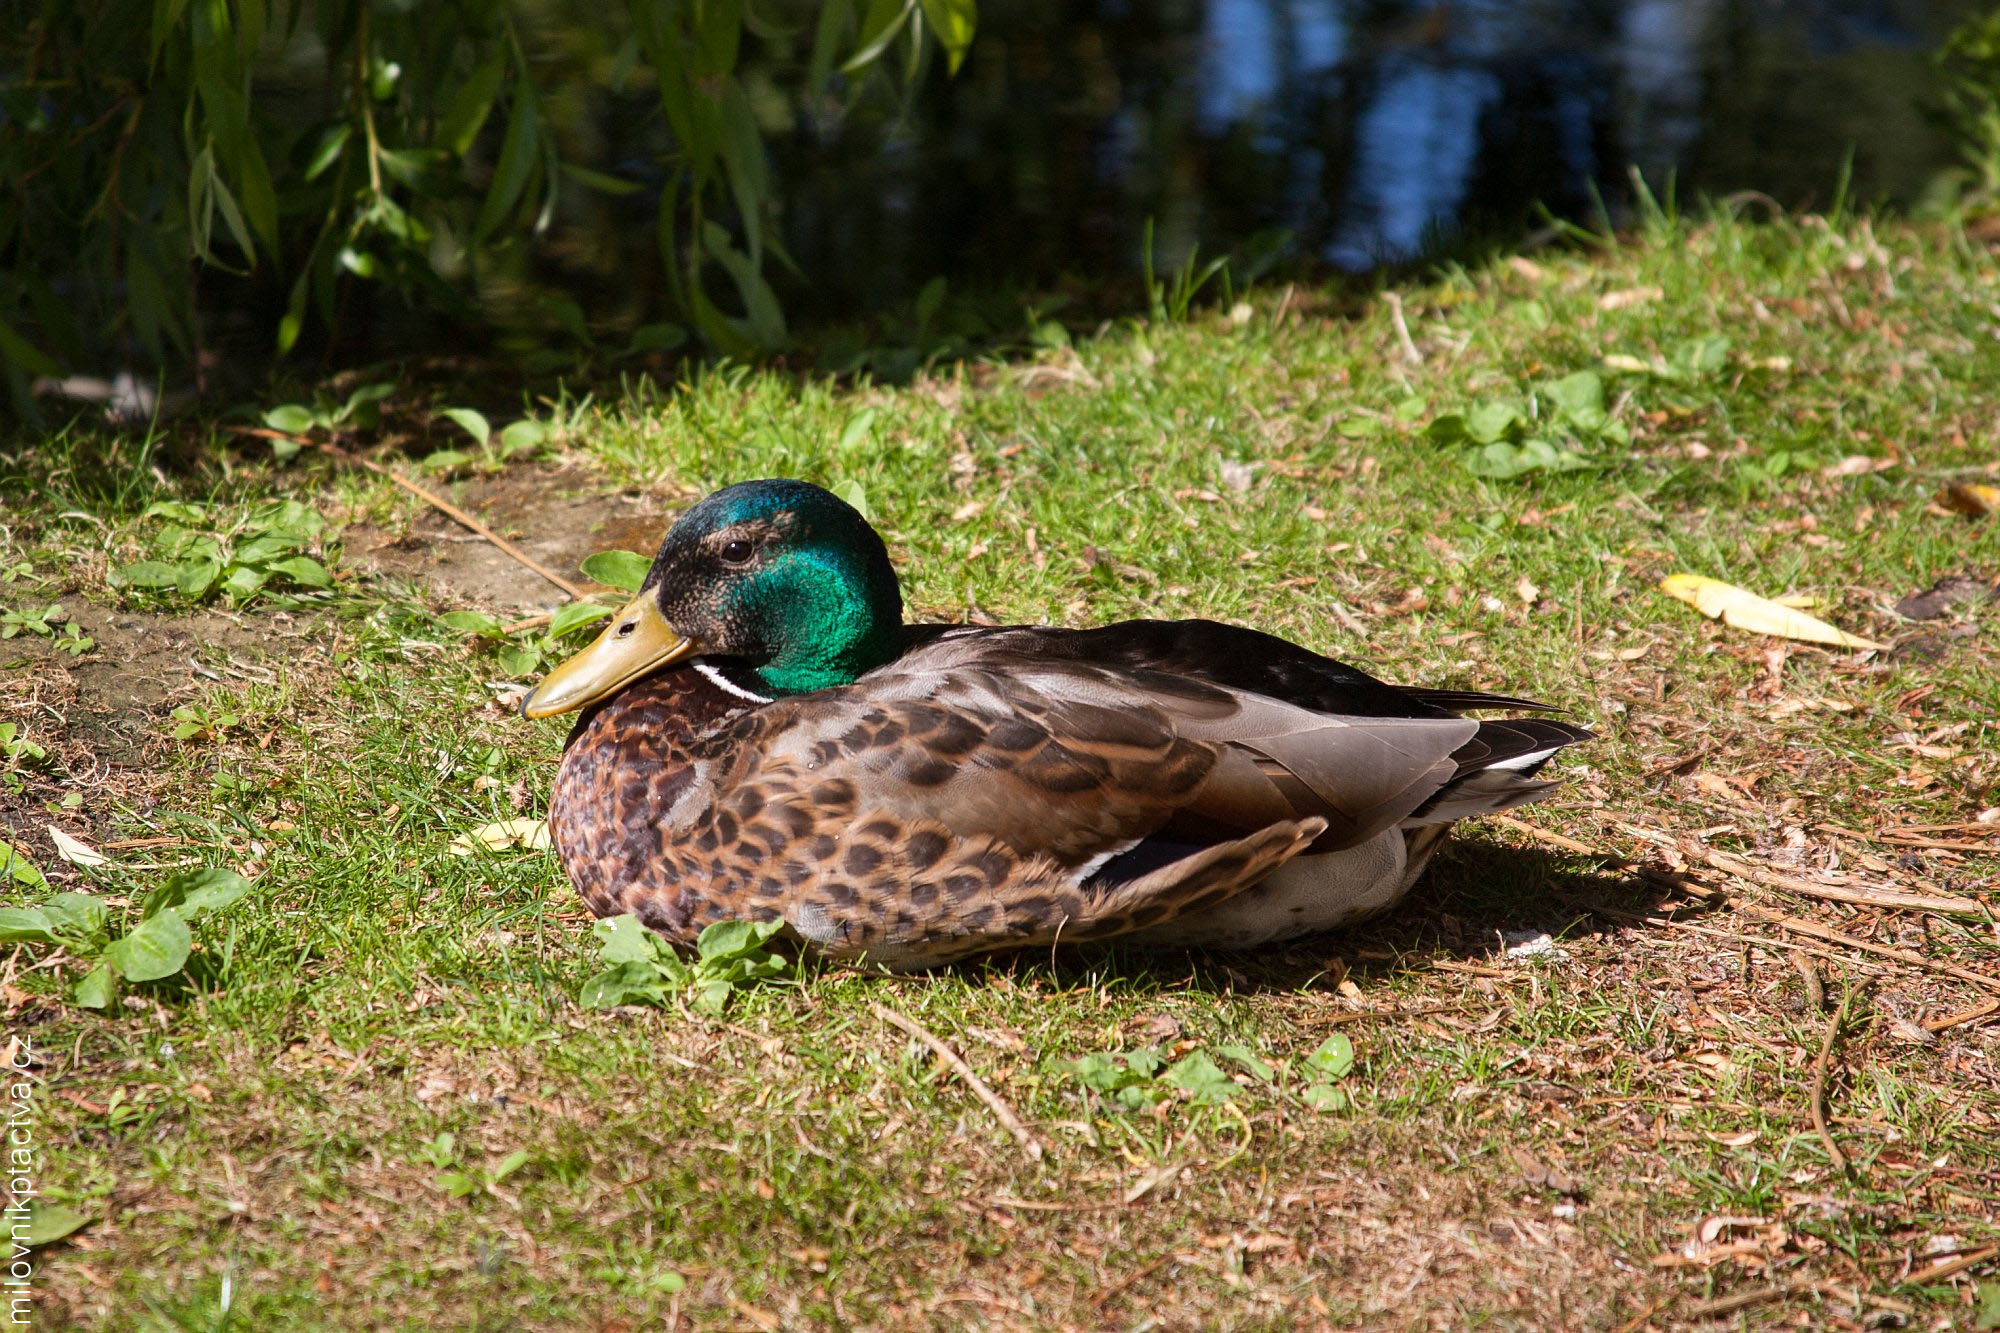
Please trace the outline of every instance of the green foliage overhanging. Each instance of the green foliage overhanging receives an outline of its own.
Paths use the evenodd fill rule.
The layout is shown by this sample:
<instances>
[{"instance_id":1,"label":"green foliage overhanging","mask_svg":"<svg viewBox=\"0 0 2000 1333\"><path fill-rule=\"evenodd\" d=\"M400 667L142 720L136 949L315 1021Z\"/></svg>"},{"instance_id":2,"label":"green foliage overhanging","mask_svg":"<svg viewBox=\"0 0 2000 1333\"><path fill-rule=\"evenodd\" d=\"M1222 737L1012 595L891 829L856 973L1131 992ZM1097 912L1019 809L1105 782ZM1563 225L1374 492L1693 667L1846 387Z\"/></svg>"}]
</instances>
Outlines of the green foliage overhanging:
<instances>
[{"instance_id":1,"label":"green foliage overhanging","mask_svg":"<svg viewBox=\"0 0 2000 1333\"><path fill-rule=\"evenodd\" d=\"M2000 8L1968 17L1950 36L1936 57L1943 77L1942 98L1944 117L1957 139L1964 166L1955 184L1962 203L1977 208L1990 208L2000 201Z\"/></svg>"},{"instance_id":2,"label":"green foliage overhanging","mask_svg":"<svg viewBox=\"0 0 2000 1333\"><path fill-rule=\"evenodd\" d=\"M333 328L352 283L375 283L432 310L477 321L487 313L494 272L513 273L549 228L562 191L597 192L654 235L680 317L713 349L740 354L779 345L787 331L765 271L772 260L789 265L776 238L777 195L764 148L773 126L841 113L875 84L906 95L940 51L954 73L972 39L976 0L640 0L605 6L557 0L43 0L18 7L0 40L0 360L18 405L33 378L141 359L170 370L196 364L210 325L225 315L212 291L241 292L224 275L254 276L283 297L258 332L282 355L314 321ZM659 114L640 168L611 174L563 150L578 102L650 88ZM643 331L646 346L673 346L688 331L665 319Z\"/></svg>"}]
</instances>

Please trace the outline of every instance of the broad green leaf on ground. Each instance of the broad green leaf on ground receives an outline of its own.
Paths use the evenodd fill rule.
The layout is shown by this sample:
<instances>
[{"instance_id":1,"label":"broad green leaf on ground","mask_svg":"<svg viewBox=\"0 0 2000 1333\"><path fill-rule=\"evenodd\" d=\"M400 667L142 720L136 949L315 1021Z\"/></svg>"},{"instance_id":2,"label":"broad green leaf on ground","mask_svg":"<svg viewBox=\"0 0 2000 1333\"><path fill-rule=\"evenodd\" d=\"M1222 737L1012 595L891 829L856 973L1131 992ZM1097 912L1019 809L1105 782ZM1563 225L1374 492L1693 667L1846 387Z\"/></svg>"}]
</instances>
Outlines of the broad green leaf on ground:
<instances>
[{"instance_id":1,"label":"broad green leaf on ground","mask_svg":"<svg viewBox=\"0 0 2000 1333\"><path fill-rule=\"evenodd\" d=\"M697 959L690 965L662 938L645 929L634 916L627 914L594 923L601 960L612 965L588 980L578 996L585 1008L605 1008L627 1003L665 1004L670 996L692 986L695 1010L720 1016L735 992L792 972L795 964L767 946L785 928L783 922L724 921L708 925L697 939Z\"/></svg>"},{"instance_id":2,"label":"broad green leaf on ground","mask_svg":"<svg viewBox=\"0 0 2000 1333\"><path fill-rule=\"evenodd\" d=\"M1476 443L1487 444L1502 439L1514 425L1528 420L1520 404L1512 400L1500 399L1475 404L1464 416L1464 425L1467 436Z\"/></svg>"},{"instance_id":3,"label":"broad green leaf on ground","mask_svg":"<svg viewBox=\"0 0 2000 1333\"><path fill-rule=\"evenodd\" d=\"M479 1190L484 1183L475 1176L463 1172L447 1171L439 1174L436 1181L449 1197L462 1198Z\"/></svg>"},{"instance_id":4,"label":"broad green leaf on ground","mask_svg":"<svg viewBox=\"0 0 2000 1333\"><path fill-rule=\"evenodd\" d=\"M714 1017L720 1017L725 1010L733 988L731 982L718 978L696 980L693 1007L696 1011Z\"/></svg>"},{"instance_id":5,"label":"broad green leaf on ground","mask_svg":"<svg viewBox=\"0 0 2000 1333\"><path fill-rule=\"evenodd\" d=\"M184 965L192 948L192 936L187 924L177 909L168 907L143 920L129 933L106 948L104 959L125 979L137 982L157 980L176 974Z\"/></svg>"},{"instance_id":6,"label":"broad green leaf on ground","mask_svg":"<svg viewBox=\"0 0 2000 1333\"><path fill-rule=\"evenodd\" d=\"M1546 384L1541 390L1555 406L1573 419L1585 418L1594 413L1601 413L1604 405L1604 391L1601 377L1590 371L1580 371Z\"/></svg>"},{"instance_id":7,"label":"broad green leaf on ground","mask_svg":"<svg viewBox=\"0 0 2000 1333\"><path fill-rule=\"evenodd\" d=\"M316 414L310 409L300 404L284 404L272 408L265 412L263 418L265 425L271 429L294 435L304 434L317 424Z\"/></svg>"},{"instance_id":8,"label":"broad green leaf on ground","mask_svg":"<svg viewBox=\"0 0 2000 1333\"><path fill-rule=\"evenodd\" d=\"M0 943L21 942L44 943L81 943L102 931L107 911L100 901L86 894L64 893L38 905L24 908L0 908Z\"/></svg>"},{"instance_id":9,"label":"broad green leaf on ground","mask_svg":"<svg viewBox=\"0 0 2000 1333\"><path fill-rule=\"evenodd\" d=\"M41 904L39 910L46 915L58 934L72 941L87 941L104 933L109 912L103 901L89 894L70 892L57 895Z\"/></svg>"},{"instance_id":10,"label":"broad green leaf on ground","mask_svg":"<svg viewBox=\"0 0 2000 1333\"><path fill-rule=\"evenodd\" d=\"M1327 1079L1339 1079L1345 1077L1353 1068L1355 1057L1351 1040L1345 1034L1335 1033L1326 1038L1306 1059L1307 1067L1320 1077Z\"/></svg>"},{"instance_id":11,"label":"broad green leaf on ground","mask_svg":"<svg viewBox=\"0 0 2000 1333\"><path fill-rule=\"evenodd\" d=\"M77 1005L85 1008L102 1010L109 1007L116 995L116 977L108 963L100 963L76 983L72 990L72 998Z\"/></svg>"},{"instance_id":12,"label":"broad green leaf on ground","mask_svg":"<svg viewBox=\"0 0 2000 1333\"><path fill-rule=\"evenodd\" d=\"M609 918L601 918L592 925L592 933L599 942L600 957L603 961L616 964L635 962L650 963L659 956L664 942L642 925L634 915L628 913Z\"/></svg>"},{"instance_id":13,"label":"broad green leaf on ground","mask_svg":"<svg viewBox=\"0 0 2000 1333\"><path fill-rule=\"evenodd\" d=\"M1276 1079L1277 1071L1273 1065L1248 1047L1240 1044L1227 1044L1217 1048L1217 1053L1236 1064L1260 1082L1271 1083Z\"/></svg>"},{"instance_id":14,"label":"broad green leaf on ground","mask_svg":"<svg viewBox=\"0 0 2000 1333\"><path fill-rule=\"evenodd\" d=\"M118 567L110 573L109 582L115 587L132 587L154 589L177 587L181 577L180 566L154 560L141 560Z\"/></svg>"},{"instance_id":15,"label":"broad green leaf on ground","mask_svg":"<svg viewBox=\"0 0 2000 1333\"><path fill-rule=\"evenodd\" d=\"M1342 1110L1350 1105L1351 1098L1347 1091L1338 1085L1353 1069L1355 1057L1351 1040L1345 1034L1335 1033L1326 1038L1303 1062L1312 1080L1301 1092L1301 1099L1309 1108L1323 1112Z\"/></svg>"},{"instance_id":16,"label":"broad green leaf on ground","mask_svg":"<svg viewBox=\"0 0 2000 1333\"><path fill-rule=\"evenodd\" d=\"M469 609L465 609L440 614L437 619L439 624L456 632L489 637L499 637L503 631L502 622L485 612Z\"/></svg>"},{"instance_id":17,"label":"broad green leaf on ground","mask_svg":"<svg viewBox=\"0 0 2000 1333\"><path fill-rule=\"evenodd\" d=\"M53 922L41 907L21 908L0 907L0 943L56 943Z\"/></svg>"},{"instance_id":18,"label":"broad green leaf on ground","mask_svg":"<svg viewBox=\"0 0 2000 1333\"><path fill-rule=\"evenodd\" d=\"M272 561L268 567L272 571L286 576L302 586L317 589L331 588L333 580L329 572L319 561L305 555L293 555Z\"/></svg>"},{"instance_id":19,"label":"broad green leaf on ground","mask_svg":"<svg viewBox=\"0 0 2000 1333\"><path fill-rule=\"evenodd\" d=\"M1589 460L1580 454L1540 438L1531 438L1519 444L1497 441L1467 451L1464 460L1466 468L1475 475L1497 479L1506 479L1537 471L1564 472L1590 467Z\"/></svg>"},{"instance_id":20,"label":"broad green leaf on ground","mask_svg":"<svg viewBox=\"0 0 2000 1333\"><path fill-rule=\"evenodd\" d=\"M16 883L38 888L46 884L45 878L37 866L21 850L6 842L0 840L0 875Z\"/></svg>"},{"instance_id":21,"label":"broad green leaf on ground","mask_svg":"<svg viewBox=\"0 0 2000 1333\"><path fill-rule=\"evenodd\" d=\"M486 446L491 434L490 426L484 415L471 408L452 407L443 409L441 414L465 430L482 449Z\"/></svg>"},{"instance_id":22,"label":"broad green leaf on ground","mask_svg":"<svg viewBox=\"0 0 2000 1333\"><path fill-rule=\"evenodd\" d=\"M502 646L496 653L496 659L503 672L510 678L520 678L535 672L544 664L544 657L540 650L533 646Z\"/></svg>"},{"instance_id":23,"label":"broad green leaf on ground","mask_svg":"<svg viewBox=\"0 0 2000 1333\"><path fill-rule=\"evenodd\" d=\"M840 482L833 487L834 494L851 506L866 520L873 522L875 517L870 506L867 493L862 483L851 478Z\"/></svg>"},{"instance_id":24,"label":"broad green leaf on ground","mask_svg":"<svg viewBox=\"0 0 2000 1333\"><path fill-rule=\"evenodd\" d=\"M1299 1095L1306 1106L1316 1111L1329 1112L1345 1109L1350 1103L1350 1097L1345 1089L1332 1082L1320 1081L1309 1084Z\"/></svg>"},{"instance_id":25,"label":"broad green leaf on ground","mask_svg":"<svg viewBox=\"0 0 2000 1333\"><path fill-rule=\"evenodd\" d=\"M28 1204L27 1221L24 1230L16 1235L20 1243L31 1249L47 1245L71 1235L94 1220L86 1215L61 1205L33 1199Z\"/></svg>"},{"instance_id":26,"label":"broad green leaf on ground","mask_svg":"<svg viewBox=\"0 0 2000 1333\"><path fill-rule=\"evenodd\" d=\"M607 1009L627 1004L642 1003L658 1004L664 1002L669 990L669 982L650 961L623 961L597 974L586 981L579 995L579 1001L586 1009Z\"/></svg>"},{"instance_id":27,"label":"broad green leaf on ground","mask_svg":"<svg viewBox=\"0 0 2000 1333\"><path fill-rule=\"evenodd\" d=\"M1165 1063L1158 1053L1147 1048L1128 1052L1093 1052L1056 1066L1126 1110L1137 1110L1160 1102L1169 1095L1167 1089L1157 1086L1156 1076Z\"/></svg>"},{"instance_id":28,"label":"broad green leaf on ground","mask_svg":"<svg viewBox=\"0 0 2000 1333\"><path fill-rule=\"evenodd\" d=\"M541 445L548 437L548 429L542 422L531 419L520 419L504 427L500 433L501 455L508 458ZM675 342L684 340L684 336Z\"/></svg>"},{"instance_id":29,"label":"broad green leaf on ground","mask_svg":"<svg viewBox=\"0 0 2000 1333\"><path fill-rule=\"evenodd\" d=\"M652 563L647 558L630 551L614 549L594 553L581 563L581 571L588 577L612 587L629 592L638 592Z\"/></svg>"},{"instance_id":30,"label":"broad green leaf on ground","mask_svg":"<svg viewBox=\"0 0 2000 1333\"><path fill-rule=\"evenodd\" d=\"M843 428L839 442L839 449L844 453L856 448L868 440L878 416L877 409L865 408L852 416Z\"/></svg>"},{"instance_id":31,"label":"broad green leaf on ground","mask_svg":"<svg viewBox=\"0 0 2000 1333\"><path fill-rule=\"evenodd\" d=\"M578 601L566 604L557 610L551 618L548 628L550 636L560 638L584 626L591 624L612 614L612 608L589 602Z\"/></svg>"},{"instance_id":32,"label":"broad green leaf on ground","mask_svg":"<svg viewBox=\"0 0 2000 1333\"><path fill-rule=\"evenodd\" d=\"M1237 1085L1202 1051L1193 1051L1167 1068L1160 1076L1160 1081L1185 1092L1195 1105L1208 1106L1220 1104L1238 1091Z\"/></svg>"},{"instance_id":33,"label":"broad green leaf on ground","mask_svg":"<svg viewBox=\"0 0 2000 1333\"><path fill-rule=\"evenodd\" d=\"M1973 1327L1983 1333L2000 1328L2000 1280L1980 1283L1974 1290L1976 1309Z\"/></svg>"},{"instance_id":34,"label":"broad green leaf on ground","mask_svg":"<svg viewBox=\"0 0 2000 1333\"><path fill-rule=\"evenodd\" d=\"M715 923L705 928L698 937L696 951L702 962L718 964L754 955L763 949L770 940L785 928L782 920L756 922L738 920Z\"/></svg>"},{"instance_id":35,"label":"broad green leaf on ground","mask_svg":"<svg viewBox=\"0 0 2000 1333\"><path fill-rule=\"evenodd\" d=\"M229 906L248 894L252 887L250 881L233 871L224 868L212 867L195 871L176 873L145 899L141 917L149 917L168 909L175 909L185 921L193 921L203 915Z\"/></svg>"},{"instance_id":36,"label":"broad green leaf on ground","mask_svg":"<svg viewBox=\"0 0 2000 1333\"><path fill-rule=\"evenodd\" d=\"M444 474L465 466L472 461L473 456L465 451L457 449L441 449L430 452L418 461L417 466L424 471Z\"/></svg>"}]
</instances>

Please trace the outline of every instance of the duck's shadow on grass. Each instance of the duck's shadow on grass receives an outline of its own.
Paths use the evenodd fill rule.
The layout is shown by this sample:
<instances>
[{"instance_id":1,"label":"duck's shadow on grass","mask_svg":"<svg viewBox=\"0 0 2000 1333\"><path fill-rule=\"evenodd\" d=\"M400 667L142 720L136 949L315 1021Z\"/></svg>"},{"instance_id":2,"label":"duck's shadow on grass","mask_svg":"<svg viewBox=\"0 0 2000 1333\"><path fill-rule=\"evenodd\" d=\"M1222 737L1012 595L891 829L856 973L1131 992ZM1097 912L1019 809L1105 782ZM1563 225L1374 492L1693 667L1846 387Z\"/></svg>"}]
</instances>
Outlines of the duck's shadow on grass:
<instances>
[{"instance_id":1,"label":"duck's shadow on grass","mask_svg":"<svg viewBox=\"0 0 2000 1333\"><path fill-rule=\"evenodd\" d=\"M1296 991L1320 985L1332 987L1344 976L1383 979L1443 962L1499 965L1509 949L1545 934L1555 940L1572 940L1629 928L1612 914L1641 914L1659 906L1668 891L1658 884L1618 870L1577 870L1574 859L1475 839L1448 842L1404 901L1380 917L1353 927L1250 950L1151 950L1112 944L1019 954L951 968L971 980L997 973L1015 980L1037 975L1065 989L1088 984L1133 990Z\"/></svg>"}]
</instances>

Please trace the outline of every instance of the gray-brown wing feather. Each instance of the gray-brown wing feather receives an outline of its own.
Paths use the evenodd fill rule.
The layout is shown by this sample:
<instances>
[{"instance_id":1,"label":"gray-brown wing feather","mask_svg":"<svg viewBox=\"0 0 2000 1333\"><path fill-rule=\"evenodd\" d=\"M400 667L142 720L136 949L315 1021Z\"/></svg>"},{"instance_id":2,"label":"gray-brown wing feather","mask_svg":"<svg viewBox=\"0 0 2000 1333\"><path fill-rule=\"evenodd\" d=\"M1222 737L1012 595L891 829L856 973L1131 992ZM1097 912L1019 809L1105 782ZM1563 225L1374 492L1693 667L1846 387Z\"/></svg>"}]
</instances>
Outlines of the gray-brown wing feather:
<instances>
[{"instance_id":1,"label":"gray-brown wing feather","mask_svg":"<svg viewBox=\"0 0 2000 1333\"><path fill-rule=\"evenodd\" d=\"M1343 663L1256 631L1204 621L1131 621L1087 631L1034 627L912 627L913 641L893 670L920 675L978 666L1059 679L1058 693L1136 690L1165 707L1185 737L1222 741L1226 748L1217 773L1185 811L1226 827L1251 828L1273 820L1311 815L1327 819L1330 829L1314 848L1322 853L1358 844L1429 809L1452 783L1524 756L1589 739L1590 732L1564 722L1519 718L1474 723L1446 709L1511 707L1546 709L1536 702L1474 691L1409 689L1385 684ZM1515 784L1523 794L1543 788L1497 772L1488 785Z\"/></svg>"},{"instance_id":2,"label":"gray-brown wing feather","mask_svg":"<svg viewBox=\"0 0 2000 1333\"><path fill-rule=\"evenodd\" d=\"M1001 660L989 649L978 666L915 663L868 675L850 691L876 721L848 728L845 718L825 718L823 701L799 715L813 720L795 735L771 740L768 750L829 761L847 752L866 770L870 795L886 806L953 820L954 802L965 801L966 834L981 832L1087 859L1116 842L1156 830L1175 812L1205 814L1246 830L1286 819L1323 818L1336 847L1364 840L1396 824L1458 773L1450 757L1477 732L1479 723L1459 718L1337 718L1259 696L1154 672ZM885 728L898 744L870 755L866 739Z\"/></svg>"},{"instance_id":3,"label":"gray-brown wing feather","mask_svg":"<svg viewBox=\"0 0 2000 1333\"><path fill-rule=\"evenodd\" d=\"M768 721L755 759L762 772L808 773L849 783L865 794L866 807L894 819L933 821L961 840L988 837L1066 865L1082 865L1110 848L1158 830L1200 787L1219 761L1220 746L1183 735L1168 712L1134 693L1121 700L1044 688L1045 683L962 668L934 676L877 673L846 689L776 703L757 716Z\"/></svg>"}]
</instances>

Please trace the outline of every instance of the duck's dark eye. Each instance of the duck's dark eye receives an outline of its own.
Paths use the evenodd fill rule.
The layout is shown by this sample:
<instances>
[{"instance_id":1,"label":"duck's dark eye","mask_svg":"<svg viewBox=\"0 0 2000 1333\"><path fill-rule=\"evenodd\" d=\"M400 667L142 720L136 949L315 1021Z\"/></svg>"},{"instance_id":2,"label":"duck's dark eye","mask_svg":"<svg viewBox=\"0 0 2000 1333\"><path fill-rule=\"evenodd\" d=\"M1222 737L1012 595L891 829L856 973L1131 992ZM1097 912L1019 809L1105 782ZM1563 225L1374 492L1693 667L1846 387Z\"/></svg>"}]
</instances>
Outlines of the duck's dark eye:
<instances>
[{"instance_id":1,"label":"duck's dark eye","mask_svg":"<svg viewBox=\"0 0 2000 1333\"><path fill-rule=\"evenodd\" d=\"M754 548L752 542L739 539L727 542L721 549L721 558L725 563L741 565L748 562L752 555Z\"/></svg>"}]
</instances>

